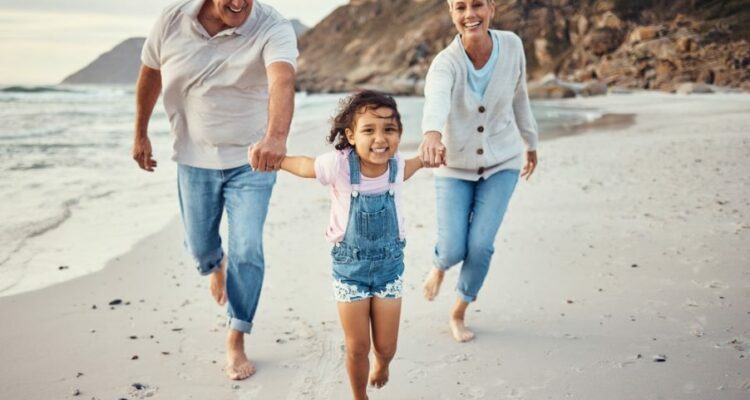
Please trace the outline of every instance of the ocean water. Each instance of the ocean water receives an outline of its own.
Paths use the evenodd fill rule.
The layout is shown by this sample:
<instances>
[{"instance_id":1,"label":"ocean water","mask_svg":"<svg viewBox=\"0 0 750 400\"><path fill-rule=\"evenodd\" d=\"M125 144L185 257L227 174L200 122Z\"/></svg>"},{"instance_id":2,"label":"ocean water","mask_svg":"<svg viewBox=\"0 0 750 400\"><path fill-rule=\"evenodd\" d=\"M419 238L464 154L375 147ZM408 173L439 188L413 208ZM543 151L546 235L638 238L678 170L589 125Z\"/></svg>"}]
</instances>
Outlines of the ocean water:
<instances>
[{"instance_id":1,"label":"ocean water","mask_svg":"<svg viewBox=\"0 0 750 400\"><path fill-rule=\"evenodd\" d=\"M111 259L128 251L139 240L161 229L178 215L175 179L177 166L170 161L171 149L168 120L159 101L149 127L155 158L160 162L156 173L141 171L130 157L134 119L135 102L133 89L128 87L10 87L0 88L0 276L0 296L7 296L41 288L100 270ZM290 152L321 151L325 148L325 135L329 128L328 122L341 95L314 95L298 94L289 147ZM542 132L560 125L572 125L598 118L597 111L534 105L534 111ZM414 149L420 140L419 129L423 98L397 98L405 125L404 148Z\"/></svg>"}]
</instances>

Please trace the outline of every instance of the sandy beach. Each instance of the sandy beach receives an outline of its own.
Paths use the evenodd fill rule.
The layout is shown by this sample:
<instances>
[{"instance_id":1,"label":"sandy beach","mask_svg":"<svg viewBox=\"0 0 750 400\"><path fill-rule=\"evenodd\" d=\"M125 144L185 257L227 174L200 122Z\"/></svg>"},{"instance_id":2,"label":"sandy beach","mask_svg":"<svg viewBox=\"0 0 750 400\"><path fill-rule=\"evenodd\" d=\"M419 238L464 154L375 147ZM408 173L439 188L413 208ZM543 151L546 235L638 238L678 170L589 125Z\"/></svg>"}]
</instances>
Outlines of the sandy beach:
<instances>
[{"instance_id":1,"label":"sandy beach","mask_svg":"<svg viewBox=\"0 0 750 400\"><path fill-rule=\"evenodd\" d=\"M551 102L555 105L596 108L611 114L633 114L632 123L595 124L580 132L541 141L539 168L531 181L520 183L498 237L490 275L466 322L477 334L475 341L462 345L450 339L447 321L458 269L451 270L436 301L428 303L421 296L421 282L429 269L435 233L432 173L422 170L405 187L407 234L405 292L399 347L387 387L369 392L372 400L457 399L489 399L738 400L750 397L750 94L681 95L637 93ZM0 399L216 399L309 400L348 399L349 389L343 362L343 338L331 292L329 249L323 237L329 210L327 187L280 173L273 197L264 236L267 266L264 288L248 350L259 371L245 382L231 382L223 375L224 311L210 299L206 280L197 275L182 245L182 231L175 204L164 212L175 216L165 229L140 241L130 251L110 261L101 271L43 289L0 298L3 327L0 331ZM289 154L317 154L325 150L324 129L315 145L290 140Z\"/></svg>"}]
</instances>

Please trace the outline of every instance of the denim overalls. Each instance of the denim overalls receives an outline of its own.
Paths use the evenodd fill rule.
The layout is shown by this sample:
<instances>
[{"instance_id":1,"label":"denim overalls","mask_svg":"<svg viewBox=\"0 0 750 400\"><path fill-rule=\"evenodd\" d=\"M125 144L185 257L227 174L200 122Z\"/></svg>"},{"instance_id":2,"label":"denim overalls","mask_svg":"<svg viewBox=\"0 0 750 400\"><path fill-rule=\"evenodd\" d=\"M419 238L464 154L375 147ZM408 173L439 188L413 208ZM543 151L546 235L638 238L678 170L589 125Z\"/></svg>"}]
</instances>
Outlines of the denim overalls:
<instances>
[{"instance_id":1,"label":"denim overalls","mask_svg":"<svg viewBox=\"0 0 750 400\"><path fill-rule=\"evenodd\" d=\"M394 196L394 190L398 169L398 164L395 158L389 159L389 191L379 195L364 195L359 193L360 175L360 159L353 150L349 155L350 182L352 189L349 216L343 240L335 245L331 252L333 263L333 285L336 302L352 302L376 296L380 298L400 298L402 291L402 275L404 270L403 253L405 242L400 239L398 221Z\"/></svg>"}]
</instances>

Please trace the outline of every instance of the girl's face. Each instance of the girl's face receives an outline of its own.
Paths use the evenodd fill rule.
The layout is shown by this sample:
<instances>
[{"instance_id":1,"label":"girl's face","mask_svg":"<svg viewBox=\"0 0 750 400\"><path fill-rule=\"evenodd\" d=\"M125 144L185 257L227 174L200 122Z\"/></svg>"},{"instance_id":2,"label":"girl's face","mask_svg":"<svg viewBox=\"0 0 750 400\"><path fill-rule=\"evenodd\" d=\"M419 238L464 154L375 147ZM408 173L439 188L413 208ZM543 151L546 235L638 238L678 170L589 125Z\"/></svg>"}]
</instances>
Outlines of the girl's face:
<instances>
[{"instance_id":1,"label":"girl's face","mask_svg":"<svg viewBox=\"0 0 750 400\"><path fill-rule=\"evenodd\" d=\"M354 130L346 129L346 135L349 143L353 145L355 150L361 161L363 173L370 172L384 173L389 160L395 155L400 142L401 132L392 109L387 107L382 107L375 109L368 108L358 110L354 122Z\"/></svg>"},{"instance_id":2,"label":"girl's face","mask_svg":"<svg viewBox=\"0 0 750 400\"><path fill-rule=\"evenodd\" d=\"M454 0L450 8L452 20L457 30L464 38L469 39L482 35L486 35L495 12L494 3L489 0Z\"/></svg>"}]
</instances>

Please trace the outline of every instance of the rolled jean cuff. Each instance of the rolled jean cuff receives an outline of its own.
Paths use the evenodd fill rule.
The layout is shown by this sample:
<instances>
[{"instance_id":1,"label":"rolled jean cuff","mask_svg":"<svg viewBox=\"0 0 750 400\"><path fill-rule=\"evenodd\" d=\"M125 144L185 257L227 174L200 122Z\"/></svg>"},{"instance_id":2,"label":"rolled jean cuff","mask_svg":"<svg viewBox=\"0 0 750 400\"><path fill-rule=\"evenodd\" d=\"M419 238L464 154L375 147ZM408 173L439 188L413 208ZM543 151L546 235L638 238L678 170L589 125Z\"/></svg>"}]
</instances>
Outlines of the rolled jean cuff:
<instances>
[{"instance_id":1,"label":"rolled jean cuff","mask_svg":"<svg viewBox=\"0 0 750 400\"><path fill-rule=\"evenodd\" d=\"M217 259L202 265L199 261L197 267L199 272L201 276L206 276L210 275L220 269L223 260L225 255L223 249L219 249L218 253L218 261L214 261Z\"/></svg>"},{"instance_id":2,"label":"rolled jean cuff","mask_svg":"<svg viewBox=\"0 0 750 400\"><path fill-rule=\"evenodd\" d=\"M452 266L445 267L441 265L438 258L436 257L434 258L433 259L433 266L438 269L442 271L448 271L451 267Z\"/></svg>"},{"instance_id":3,"label":"rolled jean cuff","mask_svg":"<svg viewBox=\"0 0 750 400\"><path fill-rule=\"evenodd\" d=\"M459 289L456 289L457 294L460 300L461 300L467 303L471 303L475 301L476 301L477 296L471 296L464 293Z\"/></svg>"},{"instance_id":4,"label":"rolled jean cuff","mask_svg":"<svg viewBox=\"0 0 750 400\"><path fill-rule=\"evenodd\" d=\"M253 325L252 323L241 320L231 317L229 317L227 321L227 325L230 329L248 334L250 334L252 330Z\"/></svg>"}]
</instances>

